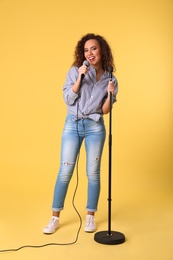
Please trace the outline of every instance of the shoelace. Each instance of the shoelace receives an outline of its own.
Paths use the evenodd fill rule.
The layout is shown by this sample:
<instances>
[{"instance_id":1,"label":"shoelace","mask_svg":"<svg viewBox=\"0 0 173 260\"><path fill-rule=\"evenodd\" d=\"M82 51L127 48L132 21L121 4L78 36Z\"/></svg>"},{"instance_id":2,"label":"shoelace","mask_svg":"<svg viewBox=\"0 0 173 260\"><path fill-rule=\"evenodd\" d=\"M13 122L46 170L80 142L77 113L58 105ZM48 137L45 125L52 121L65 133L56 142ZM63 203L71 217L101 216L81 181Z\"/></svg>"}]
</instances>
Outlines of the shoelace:
<instances>
[{"instance_id":1,"label":"shoelace","mask_svg":"<svg viewBox=\"0 0 173 260\"><path fill-rule=\"evenodd\" d=\"M94 219L95 218L91 217L87 219L86 224L88 226L89 226L91 222L91 224L96 224L94 223Z\"/></svg>"},{"instance_id":2,"label":"shoelace","mask_svg":"<svg viewBox=\"0 0 173 260\"><path fill-rule=\"evenodd\" d=\"M52 226L53 226L56 221L56 219L52 218L48 224L47 227Z\"/></svg>"}]
</instances>

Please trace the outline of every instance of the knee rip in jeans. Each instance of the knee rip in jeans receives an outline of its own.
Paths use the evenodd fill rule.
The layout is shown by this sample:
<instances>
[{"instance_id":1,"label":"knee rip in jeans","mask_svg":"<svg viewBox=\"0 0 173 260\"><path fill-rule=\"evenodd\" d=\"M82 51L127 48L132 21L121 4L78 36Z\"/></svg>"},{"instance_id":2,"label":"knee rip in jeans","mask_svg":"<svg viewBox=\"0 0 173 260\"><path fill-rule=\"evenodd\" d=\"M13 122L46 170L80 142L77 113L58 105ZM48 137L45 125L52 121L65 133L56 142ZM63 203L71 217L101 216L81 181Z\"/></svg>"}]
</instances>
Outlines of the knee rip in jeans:
<instances>
[{"instance_id":1,"label":"knee rip in jeans","mask_svg":"<svg viewBox=\"0 0 173 260\"><path fill-rule=\"evenodd\" d=\"M69 166L73 165L74 163L69 162L67 161L68 162L63 162L64 165Z\"/></svg>"}]
</instances>

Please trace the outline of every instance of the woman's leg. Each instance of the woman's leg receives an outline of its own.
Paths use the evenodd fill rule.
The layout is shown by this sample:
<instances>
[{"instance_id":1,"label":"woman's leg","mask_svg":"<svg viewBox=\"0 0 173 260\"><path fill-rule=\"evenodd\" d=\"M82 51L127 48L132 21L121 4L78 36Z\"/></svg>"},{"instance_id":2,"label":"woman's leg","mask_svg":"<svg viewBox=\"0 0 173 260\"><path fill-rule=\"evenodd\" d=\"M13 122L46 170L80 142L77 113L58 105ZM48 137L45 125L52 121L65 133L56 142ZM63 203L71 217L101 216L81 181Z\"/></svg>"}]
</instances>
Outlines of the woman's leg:
<instances>
[{"instance_id":1,"label":"woman's leg","mask_svg":"<svg viewBox=\"0 0 173 260\"><path fill-rule=\"evenodd\" d=\"M50 221L47 226L42 230L46 234L50 234L54 233L59 226L59 220L60 212L63 208L68 186L72 176L78 154L82 143L83 138L82 134L80 138L80 136L78 126L79 126L79 122L74 121L72 116L68 115L66 119L66 121L64 129L62 138L61 153L61 164L59 172L55 186L54 193L52 208L53 210L53 215Z\"/></svg>"},{"instance_id":2,"label":"woman's leg","mask_svg":"<svg viewBox=\"0 0 173 260\"><path fill-rule=\"evenodd\" d=\"M100 170L102 153L105 140L105 135L106 135L103 121L97 123L97 122L88 121L87 124L88 122L86 129L89 131L86 131L85 142L87 158L87 164L86 169L88 180L88 190L87 211L86 221L84 229L87 232L94 232L96 229L96 225L94 215L97 210L98 200L99 200L100 188Z\"/></svg>"},{"instance_id":3,"label":"woman's leg","mask_svg":"<svg viewBox=\"0 0 173 260\"><path fill-rule=\"evenodd\" d=\"M86 129L88 129L88 131L86 131L85 144L86 148L87 160L86 170L88 181L88 193L87 208L86 206L89 215L94 215L94 212L96 212L99 198L100 190L100 175L101 159L106 135L105 128L103 121L99 122L90 122L87 125Z\"/></svg>"},{"instance_id":4,"label":"woman's leg","mask_svg":"<svg viewBox=\"0 0 173 260\"><path fill-rule=\"evenodd\" d=\"M81 140L76 132L76 131L64 130L62 138L61 159L61 164L60 168L56 182L54 192L53 204L52 205L53 215L59 217L60 212L63 208L64 207L64 203L68 188L74 169L76 161L80 148L82 142L82 138Z\"/></svg>"}]
</instances>

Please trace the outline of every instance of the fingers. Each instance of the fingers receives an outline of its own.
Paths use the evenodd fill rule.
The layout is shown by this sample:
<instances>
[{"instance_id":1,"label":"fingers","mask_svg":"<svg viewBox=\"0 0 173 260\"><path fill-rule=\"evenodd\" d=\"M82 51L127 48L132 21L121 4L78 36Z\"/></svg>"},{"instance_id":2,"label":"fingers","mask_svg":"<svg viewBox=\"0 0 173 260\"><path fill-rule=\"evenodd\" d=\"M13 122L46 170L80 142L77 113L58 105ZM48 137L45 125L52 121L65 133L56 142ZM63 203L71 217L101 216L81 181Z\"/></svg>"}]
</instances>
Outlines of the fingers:
<instances>
[{"instance_id":1,"label":"fingers","mask_svg":"<svg viewBox=\"0 0 173 260\"><path fill-rule=\"evenodd\" d=\"M108 86L108 92L112 92L110 93L114 94L115 88L115 87L114 83L110 80Z\"/></svg>"},{"instance_id":2,"label":"fingers","mask_svg":"<svg viewBox=\"0 0 173 260\"><path fill-rule=\"evenodd\" d=\"M85 74L87 73L88 69L88 67L84 65L82 65L79 69L79 73L82 74L86 75Z\"/></svg>"}]
</instances>

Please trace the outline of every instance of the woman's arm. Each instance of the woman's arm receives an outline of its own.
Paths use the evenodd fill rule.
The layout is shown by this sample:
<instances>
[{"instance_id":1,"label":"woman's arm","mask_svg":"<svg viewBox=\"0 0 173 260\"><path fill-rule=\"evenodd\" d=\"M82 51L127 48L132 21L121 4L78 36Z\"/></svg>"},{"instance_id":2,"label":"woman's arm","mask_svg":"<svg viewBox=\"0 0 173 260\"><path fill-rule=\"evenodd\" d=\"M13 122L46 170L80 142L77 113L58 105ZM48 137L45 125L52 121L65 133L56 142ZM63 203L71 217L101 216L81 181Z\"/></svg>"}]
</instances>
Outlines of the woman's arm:
<instances>
[{"instance_id":1,"label":"woman's arm","mask_svg":"<svg viewBox=\"0 0 173 260\"><path fill-rule=\"evenodd\" d=\"M83 74L85 75L87 72L87 67L83 65L78 69L76 69L78 68L73 66L69 71L66 78L66 81L63 87L63 94L64 100L67 105L73 105L78 97L78 93L80 88L81 76Z\"/></svg>"},{"instance_id":2,"label":"woman's arm","mask_svg":"<svg viewBox=\"0 0 173 260\"><path fill-rule=\"evenodd\" d=\"M78 75L77 81L75 83L72 87L73 92L77 94L80 88L80 86L82 74L85 75L87 73L88 69L89 68L85 65L82 65L78 70L79 74Z\"/></svg>"},{"instance_id":3,"label":"woman's arm","mask_svg":"<svg viewBox=\"0 0 173 260\"><path fill-rule=\"evenodd\" d=\"M111 91L112 95L114 95L116 87L115 86L113 82L111 81L109 81L108 86L108 96L104 103L102 107L102 110L103 114L108 114L110 111L110 93Z\"/></svg>"}]
</instances>

